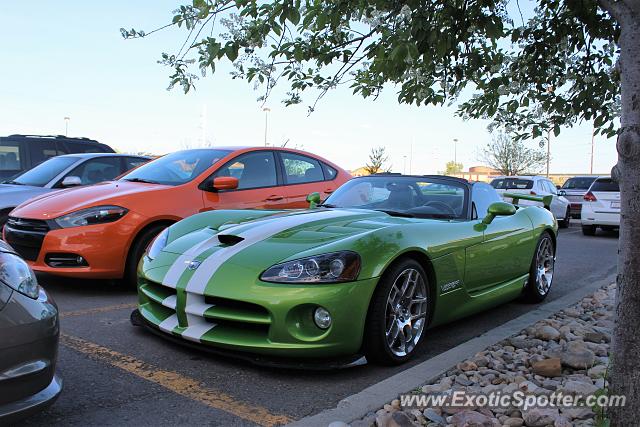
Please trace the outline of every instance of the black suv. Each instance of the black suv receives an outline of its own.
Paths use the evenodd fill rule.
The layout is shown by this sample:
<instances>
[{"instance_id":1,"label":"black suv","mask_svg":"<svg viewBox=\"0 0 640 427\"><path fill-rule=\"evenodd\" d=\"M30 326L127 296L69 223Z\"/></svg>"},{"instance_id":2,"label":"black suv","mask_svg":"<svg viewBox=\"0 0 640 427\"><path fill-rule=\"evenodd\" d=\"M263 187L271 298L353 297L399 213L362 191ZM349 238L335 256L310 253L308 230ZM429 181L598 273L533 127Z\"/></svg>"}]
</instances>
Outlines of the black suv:
<instances>
[{"instance_id":1,"label":"black suv","mask_svg":"<svg viewBox=\"0 0 640 427\"><path fill-rule=\"evenodd\" d=\"M7 137L0 137L0 180L4 180L36 166L49 158L64 154L87 153L114 153L115 151L109 146L87 138L71 138L63 136L11 135Z\"/></svg>"}]
</instances>

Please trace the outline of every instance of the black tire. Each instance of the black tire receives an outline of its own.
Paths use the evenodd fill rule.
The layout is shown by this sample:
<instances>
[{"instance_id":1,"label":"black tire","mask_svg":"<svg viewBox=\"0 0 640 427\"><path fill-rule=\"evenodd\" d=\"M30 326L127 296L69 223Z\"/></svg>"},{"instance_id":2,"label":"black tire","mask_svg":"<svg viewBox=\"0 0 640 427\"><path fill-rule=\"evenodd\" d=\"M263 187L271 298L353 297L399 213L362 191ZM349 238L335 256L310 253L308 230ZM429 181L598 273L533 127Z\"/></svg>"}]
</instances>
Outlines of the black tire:
<instances>
[{"instance_id":1,"label":"black tire","mask_svg":"<svg viewBox=\"0 0 640 427\"><path fill-rule=\"evenodd\" d=\"M582 231L583 235L590 236L594 236L596 233L596 226L592 225L582 225Z\"/></svg>"},{"instance_id":2,"label":"black tire","mask_svg":"<svg viewBox=\"0 0 640 427\"><path fill-rule=\"evenodd\" d=\"M570 225L571 216L570 213L570 208L568 207L563 220L559 221L558 222L559 228L568 228Z\"/></svg>"},{"instance_id":3,"label":"black tire","mask_svg":"<svg viewBox=\"0 0 640 427\"><path fill-rule=\"evenodd\" d=\"M130 248L124 273L123 281L123 285L128 288L133 289L137 288L137 269L139 262L148 246L157 235L169 225L165 224L160 224L158 225L152 226L142 231L136 238Z\"/></svg>"},{"instance_id":4,"label":"black tire","mask_svg":"<svg viewBox=\"0 0 640 427\"><path fill-rule=\"evenodd\" d=\"M547 296L552 286L554 274L556 246L551 235L545 231L540 237L535 250L530 268L528 281L525 287L523 295L525 301L531 303L538 303L544 300ZM544 274L539 274L539 269L544 265L545 270ZM551 253L546 252L547 248L550 249Z\"/></svg>"},{"instance_id":5,"label":"black tire","mask_svg":"<svg viewBox=\"0 0 640 427\"><path fill-rule=\"evenodd\" d=\"M379 281L369 306L363 341L363 349L368 360L374 363L385 365L397 365L405 362L414 356L416 349L422 340L431 312L431 292L428 276L422 266L415 259L405 258L394 263L385 272ZM425 293L423 302L409 304L411 314L420 315L415 321L411 319L409 324L400 329L397 323L408 321L412 316L405 317L396 315L392 310L388 310L392 305L387 303L397 282L403 279L408 274L410 279L414 271L416 275L413 295L409 299L413 301L416 293ZM391 348L397 342L407 342L401 340L408 335L413 337L409 347L404 347L405 355L397 354ZM390 332L397 331L393 342L388 345L387 336L387 326L388 322L391 326ZM401 306L401 300L407 300L399 297L396 308ZM414 325L420 332L413 331ZM421 278L422 285L418 284ZM396 296L401 297L397 291ZM416 323L421 320L420 324Z\"/></svg>"}]
</instances>

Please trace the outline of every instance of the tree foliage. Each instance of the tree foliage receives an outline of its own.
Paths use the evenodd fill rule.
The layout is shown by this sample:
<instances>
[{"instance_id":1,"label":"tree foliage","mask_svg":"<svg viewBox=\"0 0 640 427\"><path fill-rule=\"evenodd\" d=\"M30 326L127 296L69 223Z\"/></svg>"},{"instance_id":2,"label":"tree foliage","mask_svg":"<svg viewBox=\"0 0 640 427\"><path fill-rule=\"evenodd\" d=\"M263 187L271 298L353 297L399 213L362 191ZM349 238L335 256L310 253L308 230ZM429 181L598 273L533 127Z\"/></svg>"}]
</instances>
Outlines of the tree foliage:
<instances>
[{"instance_id":1,"label":"tree foliage","mask_svg":"<svg viewBox=\"0 0 640 427\"><path fill-rule=\"evenodd\" d=\"M454 161L450 161L446 163L445 170L442 172L446 175L454 175L458 173L461 173L463 169L463 164L461 163L457 163Z\"/></svg>"},{"instance_id":2,"label":"tree foliage","mask_svg":"<svg viewBox=\"0 0 640 427\"><path fill-rule=\"evenodd\" d=\"M505 0L462 1L458 0L429 1L411 0L404 2L375 0L359 1L279 0L268 2L253 0L195 0L175 10L171 25L186 28L188 36L176 53L163 53L160 62L173 69L169 87L180 85L187 93L198 78L195 67L203 74L215 72L218 61L227 60L235 65L234 78L243 78L262 86L262 101L268 97L277 82L285 83L291 88L283 102L289 105L303 102L303 92L316 90L309 103L310 111L327 91L340 85L348 85L354 93L375 98L390 83L396 88L399 102L420 105L460 101L458 113L465 118L492 118L520 139L541 137L548 128L558 135L561 128L582 119L591 120L600 131L612 136L619 103L619 76L614 66L616 55L615 40L619 33L618 24L592 0L538 0L533 15L525 19L514 5ZM152 32L120 29L125 38L146 37Z\"/></svg>"},{"instance_id":3,"label":"tree foliage","mask_svg":"<svg viewBox=\"0 0 640 427\"><path fill-rule=\"evenodd\" d=\"M369 155L369 160L365 168L368 174L372 174L390 171L390 166L387 166L388 158L385 147L373 147Z\"/></svg>"},{"instance_id":4,"label":"tree foliage","mask_svg":"<svg viewBox=\"0 0 640 427\"><path fill-rule=\"evenodd\" d=\"M509 176L538 173L543 165L546 161L546 154L543 150L530 148L521 140L505 133L502 132L494 134L491 142L484 147L480 154L480 160L498 171L505 176Z\"/></svg>"}]
</instances>

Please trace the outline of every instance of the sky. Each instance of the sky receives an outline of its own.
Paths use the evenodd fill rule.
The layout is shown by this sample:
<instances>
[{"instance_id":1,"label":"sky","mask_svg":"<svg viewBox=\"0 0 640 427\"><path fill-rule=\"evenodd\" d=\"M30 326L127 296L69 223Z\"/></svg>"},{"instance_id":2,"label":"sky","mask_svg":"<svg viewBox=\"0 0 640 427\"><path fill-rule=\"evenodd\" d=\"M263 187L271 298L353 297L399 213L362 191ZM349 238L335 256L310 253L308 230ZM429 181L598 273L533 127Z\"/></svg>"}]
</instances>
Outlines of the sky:
<instances>
[{"instance_id":1,"label":"sky","mask_svg":"<svg viewBox=\"0 0 640 427\"><path fill-rule=\"evenodd\" d=\"M485 120L465 121L454 115L455 107L417 107L397 104L395 89L390 88L375 101L352 95L348 87L327 93L310 116L306 107L313 99L311 93L300 106L285 107L277 95L267 102L270 112L266 114L257 99L262 93L244 80L231 80L229 64L220 65L216 74L199 80L196 91L185 95L179 87L167 92L170 70L157 63L161 52L177 52L186 35L184 30L167 30L139 40L123 40L118 29L122 27L148 31L169 22L180 1L154 0L91 2L79 0L46 1L34 0L28 2L0 2L0 52L4 59L0 68L0 135L18 134L65 134L65 117L69 117L68 135L96 139L124 152L150 152L161 154L206 143L217 145L264 145L265 115L268 114L267 140L269 144L300 148L320 155L349 170L364 166L372 147L386 146L393 171L418 174L435 173L456 156L465 168L480 164L479 151L492 140ZM551 173L589 173L592 125L586 123L571 129L563 129L559 137L551 140ZM616 159L615 140L596 136L594 173L608 174Z\"/></svg>"}]
</instances>

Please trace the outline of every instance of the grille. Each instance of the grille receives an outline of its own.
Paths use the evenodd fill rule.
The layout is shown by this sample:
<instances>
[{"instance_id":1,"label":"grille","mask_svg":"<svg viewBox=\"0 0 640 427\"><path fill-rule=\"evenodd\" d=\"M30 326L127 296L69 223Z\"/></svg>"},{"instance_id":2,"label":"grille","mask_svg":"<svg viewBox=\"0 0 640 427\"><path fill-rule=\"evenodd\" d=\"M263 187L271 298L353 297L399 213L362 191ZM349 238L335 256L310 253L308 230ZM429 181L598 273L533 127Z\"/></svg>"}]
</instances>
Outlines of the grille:
<instances>
[{"instance_id":1,"label":"grille","mask_svg":"<svg viewBox=\"0 0 640 427\"><path fill-rule=\"evenodd\" d=\"M42 220L29 219L13 217L9 217L6 224L15 230L34 232L46 232L50 231L50 227L46 221Z\"/></svg>"},{"instance_id":2,"label":"grille","mask_svg":"<svg viewBox=\"0 0 640 427\"><path fill-rule=\"evenodd\" d=\"M207 323L216 325L214 331L219 331L222 336L244 336L256 339L266 339L271 322L270 313L263 307L256 304L225 298L199 295L187 292L185 312L189 320L189 325ZM175 289L142 278L139 283L141 292L147 297L150 304L160 311L164 312L168 309L172 313L176 313L177 299L177 293Z\"/></svg>"},{"instance_id":3,"label":"grille","mask_svg":"<svg viewBox=\"0 0 640 427\"><path fill-rule=\"evenodd\" d=\"M20 256L29 261L36 261L43 243L45 236L50 229L46 221L20 218L13 217L9 217L4 228L4 233L6 240L16 251Z\"/></svg>"}]
</instances>

